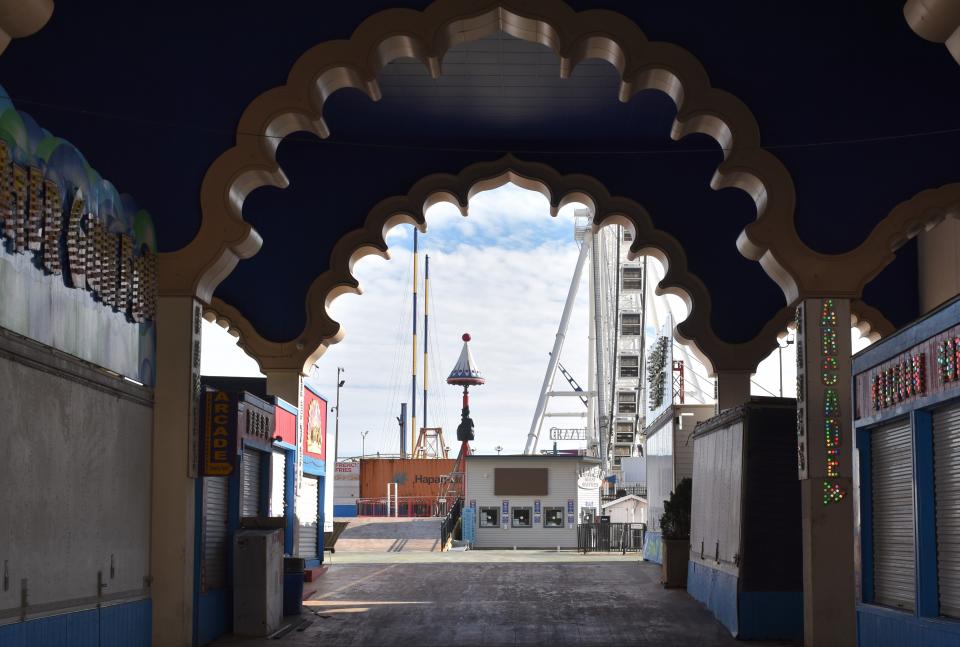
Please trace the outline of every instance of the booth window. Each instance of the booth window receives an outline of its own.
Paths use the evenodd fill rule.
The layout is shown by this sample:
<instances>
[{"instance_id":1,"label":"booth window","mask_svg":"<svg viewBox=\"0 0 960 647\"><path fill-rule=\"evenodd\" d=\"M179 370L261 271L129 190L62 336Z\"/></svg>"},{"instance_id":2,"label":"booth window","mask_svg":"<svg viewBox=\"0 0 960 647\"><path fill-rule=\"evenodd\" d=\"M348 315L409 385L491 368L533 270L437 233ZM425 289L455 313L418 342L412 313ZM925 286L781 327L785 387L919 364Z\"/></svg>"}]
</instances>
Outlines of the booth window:
<instances>
[{"instance_id":1,"label":"booth window","mask_svg":"<svg viewBox=\"0 0 960 647\"><path fill-rule=\"evenodd\" d=\"M635 391L622 391L618 393L618 407L617 412L620 414L634 414L637 410L637 395Z\"/></svg>"},{"instance_id":2,"label":"booth window","mask_svg":"<svg viewBox=\"0 0 960 647\"><path fill-rule=\"evenodd\" d=\"M499 508L495 507L480 507L479 523L480 527L482 528L499 527Z\"/></svg>"},{"instance_id":3,"label":"booth window","mask_svg":"<svg viewBox=\"0 0 960 647\"><path fill-rule=\"evenodd\" d=\"M544 510L544 528L564 528L564 508L560 507L546 507Z\"/></svg>"},{"instance_id":4,"label":"booth window","mask_svg":"<svg viewBox=\"0 0 960 647\"><path fill-rule=\"evenodd\" d=\"M518 507L512 509L512 527L517 528L527 528L532 527L532 511L530 507Z\"/></svg>"}]
</instances>

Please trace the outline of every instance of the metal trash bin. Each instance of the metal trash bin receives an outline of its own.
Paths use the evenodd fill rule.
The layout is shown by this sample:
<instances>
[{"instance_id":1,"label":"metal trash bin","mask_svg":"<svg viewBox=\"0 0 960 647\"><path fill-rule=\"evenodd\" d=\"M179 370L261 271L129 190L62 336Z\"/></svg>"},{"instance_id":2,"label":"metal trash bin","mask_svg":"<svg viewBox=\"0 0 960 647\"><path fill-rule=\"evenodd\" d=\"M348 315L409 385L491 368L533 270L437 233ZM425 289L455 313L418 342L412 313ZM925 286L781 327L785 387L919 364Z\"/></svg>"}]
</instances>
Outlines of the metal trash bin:
<instances>
[{"instance_id":1,"label":"metal trash bin","mask_svg":"<svg viewBox=\"0 0 960 647\"><path fill-rule=\"evenodd\" d=\"M302 610L302 603L304 583L305 559L297 557L284 557L283 600L283 614L287 616L300 614Z\"/></svg>"}]
</instances>

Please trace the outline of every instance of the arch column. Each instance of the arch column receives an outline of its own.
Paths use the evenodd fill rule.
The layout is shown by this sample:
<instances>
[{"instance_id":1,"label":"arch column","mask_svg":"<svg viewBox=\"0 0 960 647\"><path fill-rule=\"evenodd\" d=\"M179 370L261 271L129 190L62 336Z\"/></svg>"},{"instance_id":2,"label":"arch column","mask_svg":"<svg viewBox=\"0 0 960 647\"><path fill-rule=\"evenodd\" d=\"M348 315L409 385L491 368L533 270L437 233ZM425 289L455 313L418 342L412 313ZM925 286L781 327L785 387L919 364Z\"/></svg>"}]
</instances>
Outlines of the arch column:
<instances>
[{"instance_id":1,"label":"arch column","mask_svg":"<svg viewBox=\"0 0 960 647\"><path fill-rule=\"evenodd\" d=\"M824 297L803 300L797 308L798 436L798 471L801 482L803 554L804 644L808 647L839 647L856 644L853 487L852 476L853 442L852 431L850 299Z\"/></svg>"},{"instance_id":2,"label":"arch column","mask_svg":"<svg viewBox=\"0 0 960 647\"><path fill-rule=\"evenodd\" d=\"M717 413L742 405L750 399L750 379L754 370L724 370L719 367L716 371L717 397Z\"/></svg>"},{"instance_id":3,"label":"arch column","mask_svg":"<svg viewBox=\"0 0 960 647\"><path fill-rule=\"evenodd\" d=\"M199 301L189 296L160 296L157 303L157 371L154 395L154 426L152 444L152 513L150 558L152 613L152 644L164 647L189 646L193 644L195 557L195 517L197 450L195 417L200 375L200 344L202 308Z\"/></svg>"}]
</instances>

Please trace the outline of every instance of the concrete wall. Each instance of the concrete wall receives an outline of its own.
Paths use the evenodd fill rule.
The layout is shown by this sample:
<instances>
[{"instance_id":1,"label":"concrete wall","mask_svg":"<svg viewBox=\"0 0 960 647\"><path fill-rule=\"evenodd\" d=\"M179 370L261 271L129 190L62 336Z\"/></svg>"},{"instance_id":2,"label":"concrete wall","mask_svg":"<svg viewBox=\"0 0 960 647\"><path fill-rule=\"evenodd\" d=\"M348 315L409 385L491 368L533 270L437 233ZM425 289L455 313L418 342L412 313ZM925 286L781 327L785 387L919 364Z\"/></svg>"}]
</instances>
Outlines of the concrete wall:
<instances>
[{"instance_id":1,"label":"concrete wall","mask_svg":"<svg viewBox=\"0 0 960 647\"><path fill-rule=\"evenodd\" d=\"M534 507L534 500L541 500L541 513L545 507L562 507L566 512L568 500L578 501L577 468L579 461L571 458L554 459L531 456L522 458L518 457L471 457L467 459L466 478L466 503L476 499L477 520L483 507L501 507L504 500L508 500L510 508L519 507ZM476 548L510 548L514 546L532 548L577 548L576 526L578 510L576 509L573 527L566 523L563 528L544 528L542 521L530 528L476 528ZM494 471L496 467L525 468L548 468L548 494L535 496L501 496L494 493Z\"/></svg>"},{"instance_id":2,"label":"concrete wall","mask_svg":"<svg viewBox=\"0 0 960 647\"><path fill-rule=\"evenodd\" d=\"M94 607L98 602L128 600L148 597L146 578L149 574L152 406L151 391L109 375L75 359L0 329L0 424L3 449L0 460L0 548L0 558L6 565L9 588L0 587L0 625L21 619L21 582L26 587L26 618ZM98 572L103 583L98 598Z\"/></svg>"}]
</instances>

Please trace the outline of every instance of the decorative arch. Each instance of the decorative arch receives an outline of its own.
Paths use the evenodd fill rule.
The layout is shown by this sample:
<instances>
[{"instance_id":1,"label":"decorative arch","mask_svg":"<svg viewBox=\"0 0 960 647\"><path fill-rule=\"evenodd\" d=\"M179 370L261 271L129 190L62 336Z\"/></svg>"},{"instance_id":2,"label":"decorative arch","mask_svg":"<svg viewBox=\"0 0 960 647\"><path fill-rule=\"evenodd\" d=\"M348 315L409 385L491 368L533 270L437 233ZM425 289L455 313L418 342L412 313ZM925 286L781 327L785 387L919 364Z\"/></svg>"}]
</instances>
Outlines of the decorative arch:
<instances>
[{"instance_id":1,"label":"decorative arch","mask_svg":"<svg viewBox=\"0 0 960 647\"><path fill-rule=\"evenodd\" d=\"M328 270L315 279L308 290L306 326L296 339L281 344L263 338L236 308L215 297L208 309L208 319L215 320L240 338L238 344L259 362L262 371L308 371L329 345L339 342L344 336L343 327L329 316L329 305L339 296L346 293L361 294L361 286L353 274L354 263L370 254L388 259L387 232L398 224L411 224L426 232L425 211L441 201L455 204L464 216L468 215L470 198L479 193L499 187L509 182L544 195L549 200L551 216L570 203L585 203L592 213L594 230L610 224L618 224L631 229L635 235L629 256L652 255L666 266L665 276L656 288L657 294L674 294L683 299L689 308L689 317L675 326L678 339L694 346L713 368L751 370L775 347L776 331L792 318L792 309L785 307L750 343L730 344L717 337L710 324L712 307L710 295L702 281L688 269L686 254L678 240L656 227L646 210L633 200L611 195L597 178L579 174L563 175L545 164L523 161L508 155L496 161L476 163L456 174L433 174L418 181L406 195L390 197L375 205L366 217L363 227L347 233L334 245Z\"/></svg>"},{"instance_id":2,"label":"decorative arch","mask_svg":"<svg viewBox=\"0 0 960 647\"><path fill-rule=\"evenodd\" d=\"M960 6L952 0L907 0L903 10L905 19L912 30L921 37L929 41L943 43L956 61L960 64Z\"/></svg>"},{"instance_id":3,"label":"decorative arch","mask_svg":"<svg viewBox=\"0 0 960 647\"><path fill-rule=\"evenodd\" d=\"M14 38L21 38L29 36L37 32L44 27L51 17L54 10L54 0L0 0L0 55Z\"/></svg>"},{"instance_id":4,"label":"decorative arch","mask_svg":"<svg viewBox=\"0 0 960 647\"><path fill-rule=\"evenodd\" d=\"M792 178L779 160L760 146L759 127L751 112L739 99L710 85L705 69L693 55L676 45L649 41L639 27L625 16L608 10L575 11L560 0L439 0L422 11L391 9L372 15L359 26L350 39L322 43L305 52L292 67L286 84L263 93L246 108L238 125L235 145L214 161L204 178L201 190L202 223L198 235L187 247L162 257L161 290L169 294L191 294L209 302L216 287L240 260L254 255L263 241L242 216L242 204L251 191L264 186L284 188L289 182L275 159L279 142L293 132L308 131L324 139L331 133L323 115L325 101L336 91L349 87L362 91L375 101L381 98L376 75L390 62L404 56L420 60L435 77L442 73L442 58L452 46L500 31L551 47L560 58L560 76L568 76L579 63L591 57L606 60L618 70L621 80L619 99L625 102L642 90L657 89L669 95L679 107L670 136L677 140L691 133L707 134L720 143L724 156L711 181L712 188L738 187L753 196L758 218L744 229L737 242L744 256L760 261L791 301L802 290L795 279L809 251L792 225L795 197Z\"/></svg>"},{"instance_id":5,"label":"decorative arch","mask_svg":"<svg viewBox=\"0 0 960 647\"><path fill-rule=\"evenodd\" d=\"M419 59L435 78L442 73L442 58L452 46L499 31L550 47L560 57L560 76L568 76L579 63L592 57L606 60L618 70L621 80L619 99L625 102L642 90L657 89L671 96L678 110L670 135L676 140L693 133L707 134L720 144L724 155L710 182L712 188L738 187L753 197L758 216L740 232L736 245L744 256L758 262L783 291L788 305L804 297L829 296L858 299L865 284L894 259L899 219L884 220L856 250L840 255L819 254L804 244L794 228L795 186L785 166L760 144L759 126L749 109L735 96L711 86L705 69L691 53L673 44L649 41L637 25L621 14L605 10L575 11L560 0L439 0L422 11L395 8L369 16L348 39L322 43L305 52L291 68L286 84L261 93L245 110L238 125L235 145L215 160L204 177L201 192L202 223L195 240L179 251L161 255L160 289L162 294L195 296L209 303L216 287L241 260L253 256L263 243L257 231L242 218L242 204L251 191L264 186L285 187L289 184L275 157L280 140L294 132L308 131L324 139L331 133L323 115L325 101L340 88L357 88L375 102L381 97L376 75L390 62L402 57ZM358 288L349 270L335 279L325 275L316 280L307 297L308 321L303 336L291 346L264 341L236 311L220 301L212 304L244 330L244 341L269 363L290 363L280 359L286 351L305 361L313 354L306 339L335 343L343 333L316 305ZM789 319L789 308L784 308L755 339L744 344L728 344L716 338L701 310L708 301L692 298L691 317L678 327L678 336L696 343L715 366L753 368L760 337L774 339L782 320ZM358 251L386 254L385 243L365 236L366 226L347 235L334 250L331 267L349 269ZM450 199L465 208L464 195L428 195L420 205L403 202L430 181L426 178L405 198L389 198L375 208L370 217L391 201L402 202L421 217L430 200ZM416 222L416 217L395 209L396 222ZM689 285L679 289L693 296L699 289ZM671 290L673 276L662 289Z\"/></svg>"}]
</instances>

